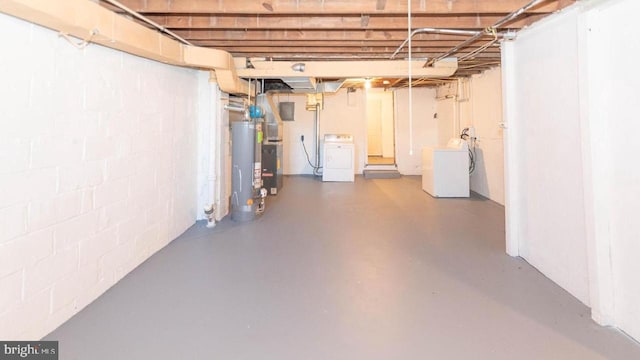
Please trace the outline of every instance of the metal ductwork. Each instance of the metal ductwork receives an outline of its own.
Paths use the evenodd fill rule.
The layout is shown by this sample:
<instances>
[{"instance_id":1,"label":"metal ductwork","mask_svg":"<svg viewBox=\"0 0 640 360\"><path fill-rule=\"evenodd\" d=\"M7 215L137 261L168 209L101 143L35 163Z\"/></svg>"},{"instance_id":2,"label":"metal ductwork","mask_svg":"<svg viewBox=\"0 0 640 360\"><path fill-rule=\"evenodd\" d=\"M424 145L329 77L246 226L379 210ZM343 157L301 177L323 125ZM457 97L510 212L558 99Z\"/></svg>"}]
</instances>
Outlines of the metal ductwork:
<instances>
[{"instance_id":1,"label":"metal ductwork","mask_svg":"<svg viewBox=\"0 0 640 360\"><path fill-rule=\"evenodd\" d=\"M337 81L327 82L323 82L319 84L316 88L317 93L318 92L325 93L336 93L342 86L346 80L347 79L341 79Z\"/></svg>"},{"instance_id":2,"label":"metal ductwork","mask_svg":"<svg viewBox=\"0 0 640 360\"><path fill-rule=\"evenodd\" d=\"M341 79L336 81L324 82L317 83L315 78L284 77L282 80L285 83L291 88L293 93L336 93L342 86L347 79Z\"/></svg>"},{"instance_id":3,"label":"metal ductwork","mask_svg":"<svg viewBox=\"0 0 640 360\"><path fill-rule=\"evenodd\" d=\"M291 87L293 93L303 93L316 92L316 79L311 77L285 77L281 80Z\"/></svg>"}]
</instances>

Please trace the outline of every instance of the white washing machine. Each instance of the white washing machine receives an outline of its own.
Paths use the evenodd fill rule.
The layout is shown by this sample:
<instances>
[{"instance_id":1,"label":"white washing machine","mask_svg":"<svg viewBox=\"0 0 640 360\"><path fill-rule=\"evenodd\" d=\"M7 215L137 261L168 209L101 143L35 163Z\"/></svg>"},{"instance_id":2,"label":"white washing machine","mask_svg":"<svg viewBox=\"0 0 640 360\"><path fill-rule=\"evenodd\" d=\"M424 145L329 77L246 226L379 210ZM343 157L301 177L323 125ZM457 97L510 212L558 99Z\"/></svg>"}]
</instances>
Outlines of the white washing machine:
<instances>
[{"instance_id":1,"label":"white washing machine","mask_svg":"<svg viewBox=\"0 0 640 360\"><path fill-rule=\"evenodd\" d=\"M466 141L454 138L449 141L447 147L441 147L437 148L427 147L423 148L422 177L422 187L424 191L435 197L469 197L470 193L469 182L469 160L468 145Z\"/></svg>"},{"instance_id":2,"label":"white washing machine","mask_svg":"<svg viewBox=\"0 0 640 360\"><path fill-rule=\"evenodd\" d=\"M323 170L322 181L353 182L355 170L354 163L354 145L352 135L348 134L325 134L324 138L323 155Z\"/></svg>"}]
</instances>

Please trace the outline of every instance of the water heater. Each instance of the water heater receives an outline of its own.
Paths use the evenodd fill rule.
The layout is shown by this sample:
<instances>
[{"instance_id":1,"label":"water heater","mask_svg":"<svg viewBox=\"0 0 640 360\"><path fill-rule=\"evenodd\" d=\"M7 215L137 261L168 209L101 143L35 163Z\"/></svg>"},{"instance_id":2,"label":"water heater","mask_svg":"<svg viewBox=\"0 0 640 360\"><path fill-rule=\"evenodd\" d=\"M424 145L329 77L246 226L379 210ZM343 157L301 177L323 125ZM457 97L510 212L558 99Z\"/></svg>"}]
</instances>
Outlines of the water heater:
<instances>
[{"instance_id":1,"label":"water heater","mask_svg":"<svg viewBox=\"0 0 640 360\"><path fill-rule=\"evenodd\" d=\"M261 173L261 157L262 125L259 121L253 120L246 121L235 121L231 123L232 159L232 182L231 205L231 219L240 222L253 220L264 205L261 193L262 184Z\"/></svg>"}]
</instances>

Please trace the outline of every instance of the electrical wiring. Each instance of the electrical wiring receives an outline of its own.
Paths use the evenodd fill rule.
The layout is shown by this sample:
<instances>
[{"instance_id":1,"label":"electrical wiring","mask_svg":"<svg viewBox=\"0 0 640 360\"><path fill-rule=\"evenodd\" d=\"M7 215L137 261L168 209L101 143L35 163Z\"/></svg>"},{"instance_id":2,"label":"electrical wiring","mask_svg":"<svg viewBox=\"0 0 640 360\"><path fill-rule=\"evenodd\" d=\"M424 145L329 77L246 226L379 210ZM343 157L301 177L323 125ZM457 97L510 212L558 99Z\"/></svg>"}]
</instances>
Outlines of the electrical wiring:
<instances>
[{"instance_id":1,"label":"electrical wiring","mask_svg":"<svg viewBox=\"0 0 640 360\"><path fill-rule=\"evenodd\" d=\"M485 30L485 32L494 36L493 40L488 42L480 47L463 56L459 57L459 61L463 61L474 58L476 56L495 44L498 40L498 34L495 28L490 27Z\"/></svg>"},{"instance_id":2,"label":"electrical wiring","mask_svg":"<svg viewBox=\"0 0 640 360\"><path fill-rule=\"evenodd\" d=\"M322 173L318 171L323 167L318 164L315 165L311 163L309 155L304 142L304 139L301 139L301 141L306 157L308 163L312 168L313 170L313 174L316 176L320 176Z\"/></svg>"},{"instance_id":3,"label":"electrical wiring","mask_svg":"<svg viewBox=\"0 0 640 360\"><path fill-rule=\"evenodd\" d=\"M469 133L469 128L466 128L461 131L460 138L468 142L469 144L468 148L469 158L469 174L471 174L475 171L476 165L477 154L476 153L476 137L470 137Z\"/></svg>"},{"instance_id":4,"label":"electrical wiring","mask_svg":"<svg viewBox=\"0 0 640 360\"><path fill-rule=\"evenodd\" d=\"M475 171L476 165L476 149L475 142L477 141L473 137L471 141L473 145L470 149L469 147L469 153L470 163L469 170L469 174L471 174Z\"/></svg>"},{"instance_id":5,"label":"electrical wiring","mask_svg":"<svg viewBox=\"0 0 640 360\"><path fill-rule=\"evenodd\" d=\"M90 33L88 37L79 42L74 41L67 33L61 32L60 31L59 36L63 38L76 48L80 50L84 49L87 45L89 45L93 37L99 33L99 29L93 29Z\"/></svg>"}]
</instances>

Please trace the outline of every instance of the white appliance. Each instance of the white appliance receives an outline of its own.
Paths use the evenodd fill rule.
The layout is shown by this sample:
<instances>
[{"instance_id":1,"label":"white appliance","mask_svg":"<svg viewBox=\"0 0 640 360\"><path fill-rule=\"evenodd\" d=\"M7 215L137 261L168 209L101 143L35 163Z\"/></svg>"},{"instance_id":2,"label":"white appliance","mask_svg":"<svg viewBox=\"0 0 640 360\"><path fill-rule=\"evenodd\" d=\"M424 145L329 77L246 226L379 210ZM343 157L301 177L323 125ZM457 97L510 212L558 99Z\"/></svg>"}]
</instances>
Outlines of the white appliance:
<instances>
[{"instance_id":1,"label":"white appliance","mask_svg":"<svg viewBox=\"0 0 640 360\"><path fill-rule=\"evenodd\" d=\"M322 181L353 182L355 170L354 165L354 145L352 135L348 134L327 134L324 136L323 157L323 170Z\"/></svg>"},{"instance_id":2,"label":"white appliance","mask_svg":"<svg viewBox=\"0 0 640 360\"><path fill-rule=\"evenodd\" d=\"M424 147L422 155L422 187L424 191L435 197L469 197L470 193L469 184L469 159L468 146L467 142L462 139L452 138L448 143L446 147Z\"/></svg>"}]
</instances>

